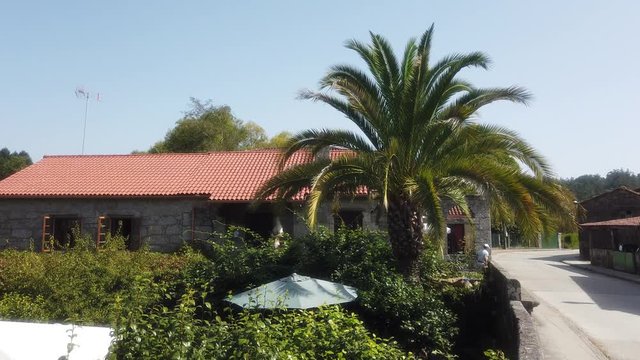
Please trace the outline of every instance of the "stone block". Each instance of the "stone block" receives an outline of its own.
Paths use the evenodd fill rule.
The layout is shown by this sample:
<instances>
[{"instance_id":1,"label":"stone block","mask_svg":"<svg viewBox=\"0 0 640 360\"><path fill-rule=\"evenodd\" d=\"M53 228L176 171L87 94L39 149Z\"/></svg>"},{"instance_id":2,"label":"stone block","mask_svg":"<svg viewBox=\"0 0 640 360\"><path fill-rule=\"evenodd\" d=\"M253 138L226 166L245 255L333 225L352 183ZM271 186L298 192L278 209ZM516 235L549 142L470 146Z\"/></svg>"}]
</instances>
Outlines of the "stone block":
<instances>
[{"instance_id":1,"label":"stone block","mask_svg":"<svg viewBox=\"0 0 640 360\"><path fill-rule=\"evenodd\" d=\"M33 235L32 231L27 229L15 229L11 231L11 235L13 238L20 239L28 239L32 237Z\"/></svg>"}]
</instances>

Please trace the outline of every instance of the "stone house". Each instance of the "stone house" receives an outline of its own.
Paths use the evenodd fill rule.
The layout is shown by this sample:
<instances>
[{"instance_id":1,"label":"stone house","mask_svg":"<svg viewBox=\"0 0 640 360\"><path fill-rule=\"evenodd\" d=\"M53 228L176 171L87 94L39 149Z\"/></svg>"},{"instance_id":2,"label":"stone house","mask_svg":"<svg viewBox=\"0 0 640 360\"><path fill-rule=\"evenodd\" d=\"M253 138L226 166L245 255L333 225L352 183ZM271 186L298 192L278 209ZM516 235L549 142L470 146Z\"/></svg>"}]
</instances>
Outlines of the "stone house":
<instances>
[{"instance_id":1,"label":"stone house","mask_svg":"<svg viewBox=\"0 0 640 360\"><path fill-rule=\"evenodd\" d=\"M592 249L613 250L619 249L620 245L628 247L640 245L640 238L637 226L629 225L631 219L640 216L640 191L622 187L617 188L583 201L579 204L585 212L585 217L582 222L579 235L581 257L588 259L592 258Z\"/></svg>"},{"instance_id":2,"label":"stone house","mask_svg":"<svg viewBox=\"0 0 640 360\"><path fill-rule=\"evenodd\" d=\"M74 245L73 229L78 227L83 234L90 234L99 246L103 244L108 233L120 232L128 239L127 247L133 251L143 244L156 251L174 251L185 242L211 238L215 232L225 232L230 225L247 227L264 236L284 231L296 237L307 232L303 206L306 194L299 193L286 205L266 201L256 208L250 206L260 185L277 173L280 153L276 148L259 150L182 154L91 155L81 156L46 156L40 161L0 182L0 248L14 248L25 249L31 247L48 252L52 237L60 244ZM454 251L471 250L490 239L490 222L487 203L481 197L471 197L469 201L474 217L469 221L460 216L461 212L453 206L444 207L455 231ZM354 200L342 202L338 210L333 210L328 204L320 210L319 223L333 229L343 223L347 226L372 229L383 228L385 219L364 193ZM298 164L311 161L311 153L300 151L292 157L288 165ZM332 148L329 157L339 156L344 150Z\"/></svg>"}]
</instances>

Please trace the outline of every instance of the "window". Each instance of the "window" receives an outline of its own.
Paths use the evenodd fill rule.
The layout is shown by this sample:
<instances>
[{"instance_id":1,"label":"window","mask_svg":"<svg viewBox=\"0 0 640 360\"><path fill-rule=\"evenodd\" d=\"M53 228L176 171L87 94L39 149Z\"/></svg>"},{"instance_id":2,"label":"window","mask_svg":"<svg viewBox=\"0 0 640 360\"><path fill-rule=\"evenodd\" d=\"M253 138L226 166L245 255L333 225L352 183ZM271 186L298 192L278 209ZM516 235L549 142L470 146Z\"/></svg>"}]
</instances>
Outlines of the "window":
<instances>
[{"instance_id":1,"label":"window","mask_svg":"<svg viewBox=\"0 0 640 360\"><path fill-rule=\"evenodd\" d=\"M341 210L336 214L334 216L334 231L336 231L343 226L349 229L357 229L363 227L363 215L362 211L354 210Z\"/></svg>"},{"instance_id":2,"label":"window","mask_svg":"<svg viewBox=\"0 0 640 360\"><path fill-rule=\"evenodd\" d=\"M256 209L250 208L248 204L240 203L235 204L225 204L221 206L219 212L223 216L225 224L247 228L263 237L267 238L272 235L272 233L274 226L274 219L273 210L267 206L261 206Z\"/></svg>"},{"instance_id":3,"label":"window","mask_svg":"<svg viewBox=\"0 0 640 360\"><path fill-rule=\"evenodd\" d=\"M51 249L62 249L75 246L76 234L80 233L80 218L74 215L58 215L54 216L50 215L48 216L44 216L43 221L42 244L42 250L46 252L51 251Z\"/></svg>"},{"instance_id":4,"label":"window","mask_svg":"<svg viewBox=\"0 0 640 360\"><path fill-rule=\"evenodd\" d=\"M140 248L138 238L135 230L139 228L137 219L130 216L120 216L114 215L112 216L100 216L98 219L96 245L98 249L102 248L105 244L109 235L113 236L120 235L125 238L125 245L128 250L136 250Z\"/></svg>"}]
</instances>

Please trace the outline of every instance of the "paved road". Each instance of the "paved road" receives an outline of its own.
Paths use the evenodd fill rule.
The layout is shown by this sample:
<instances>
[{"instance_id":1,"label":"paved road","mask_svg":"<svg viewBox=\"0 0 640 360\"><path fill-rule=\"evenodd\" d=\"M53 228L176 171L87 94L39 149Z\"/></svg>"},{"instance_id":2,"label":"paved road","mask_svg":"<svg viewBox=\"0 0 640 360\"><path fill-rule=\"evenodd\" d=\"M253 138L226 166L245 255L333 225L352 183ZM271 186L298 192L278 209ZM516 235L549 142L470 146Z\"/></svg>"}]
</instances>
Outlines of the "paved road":
<instances>
[{"instance_id":1,"label":"paved road","mask_svg":"<svg viewBox=\"0 0 640 360\"><path fill-rule=\"evenodd\" d=\"M640 284L606 276L570 266L562 261L577 259L577 251L567 250L518 250L498 251L494 250L492 257L494 261L507 270L512 277L519 280L523 288L527 290L540 301L540 305L534 309L533 315L541 340L546 359L640 359Z\"/></svg>"}]
</instances>

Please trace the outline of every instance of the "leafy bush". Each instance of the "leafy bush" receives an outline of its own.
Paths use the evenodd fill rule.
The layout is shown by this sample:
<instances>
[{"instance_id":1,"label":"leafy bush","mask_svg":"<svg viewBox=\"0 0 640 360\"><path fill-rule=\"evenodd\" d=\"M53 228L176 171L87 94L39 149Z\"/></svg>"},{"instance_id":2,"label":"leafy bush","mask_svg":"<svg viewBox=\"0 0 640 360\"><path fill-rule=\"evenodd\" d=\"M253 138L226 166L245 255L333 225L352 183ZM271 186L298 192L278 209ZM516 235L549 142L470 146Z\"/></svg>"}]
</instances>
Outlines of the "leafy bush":
<instances>
[{"instance_id":1,"label":"leafy bush","mask_svg":"<svg viewBox=\"0 0 640 360\"><path fill-rule=\"evenodd\" d=\"M450 310L442 299L441 284L437 288L428 280L446 274L451 275L459 272L456 266L443 261L435 248L428 248L421 263L421 275L425 280L421 283L409 283L397 272L386 233L374 231L340 229L334 233L321 229L301 239L294 240L286 256L296 259L294 268L303 274L327 278L359 288L359 297L353 306L353 310L359 313L369 328L385 336L393 336L406 348L416 352L433 352L447 354L451 352L453 339L457 332L455 314Z\"/></svg>"},{"instance_id":2,"label":"leafy bush","mask_svg":"<svg viewBox=\"0 0 640 360\"><path fill-rule=\"evenodd\" d=\"M566 234L562 234L563 244L563 248L568 249L575 249L579 248L579 237L578 233L564 233Z\"/></svg>"},{"instance_id":3,"label":"leafy bush","mask_svg":"<svg viewBox=\"0 0 640 360\"><path fill-rule=\"evenodd\" d=\"M111 358L179 358L188 359L211 358L310 358L401 358L406 355L398 347L431 357L449 356L457 331L456 314L463 306L465 292L441 282L439 278L459 275L463 264L443 261L435 248L428 248L420 263L420 282L407 281L397 272L386 233L343 229L335 233L322 229L297 239L281 236L279 246L248 231L241 240L232 229L227 234L215 234L215 240L197 243L197 251L187 249L172 255L141 251L133 252L123 251L123 238L109 237L105 250L95 251L90 240L78 236L76 247L46 254L11 250L0 252L0 318L69 321L85 324L110 324L115 327L116 341L113 346ZM326 308L315 311L300 311L264 313L236 313L218 312L226 306L221 301L230 291L240 291L289 275L293 272L344 283L359 288L359 299L341 308ZM400 344L378 338L372 333L396 339Z\"/></svg>"},{"instance_id":4,"label":"leafy bush","mask_svg":"<svg viewBox=\"0 0 640 360\"><path fill-rule=\"evenodd\" d=\"M0 252L0 303L8 305L6 307L0 306L0 317L9 319L71 321L83 324L108 324L112 322L111 308L117 295L128 292L137 276L158 281L164 279L176 279L187 263L197 261L197 256L172 255L147 252L131 252L108 249L97 252L88 246L79 246L65 251L54 251L50 253L38 253L26 251L7 250ZM7 304L15 304L15 310ZM34 311L26 311L31 306Z\"/></svg>"},{"instance_id":5,"label":"leafy bush","mask_svg":"<svg viewBox=\"0 0 640 360\"><path fill-rule=\"evenodd\" d=\"M0 297L0 318L17 319L40 321L47 321L49 318L49 314L46 308L46 304L44 299L41 295L37 295L35 298L25 295L17 293L9 293Z\"/></svg>"},{"instance_id":6,"label":"leafy bush","mask_svg":"<svg viewBox=\"0 0 640 360\"><path fill-rule=\"evenodd\" d=\"M211 298L218 298L222 297L232 290L241 290L259 285L291 274L292 266L283 263L283 255L287 251L290 240L288 236L282 236L280 239L282 246L275 247L272 242L246 229L241 229L245 236L244 240L233 235L238 228L234 227L224 234L214 234L215 240L203 241L197 243L193 246L206 257L207 261L194 262L189 265L183 275L183 279L187 284L203 286L212 294Z\"/></svg>"},{"instance_id":7,"label":"leafy bush","mask_svg":"<svg viewBox=\"0 0 640 360\"><path fill-rule=\"evenodd\" d=\"M360 290L358 302L362 308L364 317L375 329L379 329L384 336L394 336L403 345L407 348L417 352L431 352L450 353L452 348L452 341L458 330L456 326L456 315L446 306L441 297L434 289L420 284L407 282L399 275L395 274L373 280L368 288Z\"/></svg>"},{"instance_id":8,"label":"leafy bush","mask_svg":"<svg viewBox=\"0 0 640 360\"><path fill-rule=\"evenodd\" d=\"M116 339L110 350L110 359L138 359L142 358L171 359L379 359L394 359L413 358L397 347L396 343L373 336L355 315L347 313L338 307L329 307L316 310L305 310L264 313L245 311L234 313L227 309L226 319L211 313L211 307L197 291L189 289L182 294L174 307L159 305L142 312L119 301L121 312L114 334ZM147 285L139 287L139 296L154 297L168 290L162 286L150 285L156 295L150 295ZM197 316L204 313L210 315L205 317Z\"/></svg>"}]
</instances>

